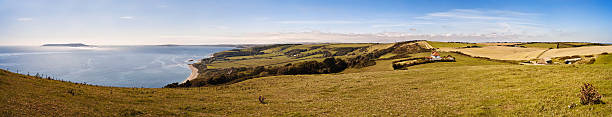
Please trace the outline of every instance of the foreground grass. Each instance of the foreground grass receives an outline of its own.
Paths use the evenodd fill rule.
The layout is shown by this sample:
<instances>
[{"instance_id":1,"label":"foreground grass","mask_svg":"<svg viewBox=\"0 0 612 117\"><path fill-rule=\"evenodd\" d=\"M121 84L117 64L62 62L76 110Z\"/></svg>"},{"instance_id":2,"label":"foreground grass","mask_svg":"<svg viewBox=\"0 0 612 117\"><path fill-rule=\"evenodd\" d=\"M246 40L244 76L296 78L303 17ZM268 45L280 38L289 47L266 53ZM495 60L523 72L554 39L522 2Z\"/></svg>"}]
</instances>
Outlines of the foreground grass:
<instances>
[{"instance_id":1,"label":"foreground grass","mask_svg":"<svg viewBox=\"0 0 612 117\"><path fill-rule=\"evenodd\" d=\"M423 66L408 70L316 75L281 76L258 78L225 86L173 89L118 88L90 86L33 78L0 71L0 110L2 116L180 116L221 116L225 115L246 116L354 116L361 115L378 116L453 115L466 115L470 116L487 115L499 115L582 116L587 115L608 116L612 115L612 104L594 105L580 105L574 108L567 107L574 103L579 104L578 94L581 83L593 83L603 96L603 101L608 103L612 102L612 67L608 65L576 65L540 66L494 65L442 67L436 65L428 67ZM267 104L260 104L257 99L260 96L265 96ZM441 63L449 66L453 63Z\"/></svg>"}]
</instances>

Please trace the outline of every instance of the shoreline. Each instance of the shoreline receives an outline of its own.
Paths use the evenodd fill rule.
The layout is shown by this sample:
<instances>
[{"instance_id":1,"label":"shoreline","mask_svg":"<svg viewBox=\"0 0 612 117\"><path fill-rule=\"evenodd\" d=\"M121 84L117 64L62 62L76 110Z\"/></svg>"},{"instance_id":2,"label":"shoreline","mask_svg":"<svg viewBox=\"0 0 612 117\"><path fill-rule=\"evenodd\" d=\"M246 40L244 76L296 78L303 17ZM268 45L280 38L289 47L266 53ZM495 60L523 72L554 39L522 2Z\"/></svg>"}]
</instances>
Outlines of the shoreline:
<instances>
[{"instance_id":1,"label":"shoreline","mask_svg":"<svg viewBox=\"0 0 612 117\"><path fill-rule=\"evenodd\" d=\"M192 80L196 78L198 78L196 77L200 74L199 73L197 68L192 65L194 64L188 64L190 70L192 71L190 75L183 81L180 83L184 83L188 80Z\"/></svg>"}]
</instances>

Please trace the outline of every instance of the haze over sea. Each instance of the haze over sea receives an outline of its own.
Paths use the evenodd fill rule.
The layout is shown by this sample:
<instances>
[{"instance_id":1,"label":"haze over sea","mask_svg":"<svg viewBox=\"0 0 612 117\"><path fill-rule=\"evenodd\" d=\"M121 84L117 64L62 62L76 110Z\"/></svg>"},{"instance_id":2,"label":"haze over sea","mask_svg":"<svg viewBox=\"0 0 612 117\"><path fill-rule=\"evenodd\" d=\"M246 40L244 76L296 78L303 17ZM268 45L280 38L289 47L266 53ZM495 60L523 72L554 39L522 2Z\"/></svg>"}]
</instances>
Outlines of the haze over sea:
<instances>
[{"instance_id":1,"label":"haze over sea","mask_svg":"<svg viewBox=\"0 0 612 117\"><path fill-rule=\"evenodd\" d=\"M186 64L192 63L189 59L198 60L207 57L216 52L232 49L234 47L198 46L108 46L86 47L52 47L30 46L0 46L0 68L22 73L34 75L38 73L47 75L57 79L90 84L106 86L158 88L170 83L183 81L191 72Z\"/></svg>"}]
</instances>

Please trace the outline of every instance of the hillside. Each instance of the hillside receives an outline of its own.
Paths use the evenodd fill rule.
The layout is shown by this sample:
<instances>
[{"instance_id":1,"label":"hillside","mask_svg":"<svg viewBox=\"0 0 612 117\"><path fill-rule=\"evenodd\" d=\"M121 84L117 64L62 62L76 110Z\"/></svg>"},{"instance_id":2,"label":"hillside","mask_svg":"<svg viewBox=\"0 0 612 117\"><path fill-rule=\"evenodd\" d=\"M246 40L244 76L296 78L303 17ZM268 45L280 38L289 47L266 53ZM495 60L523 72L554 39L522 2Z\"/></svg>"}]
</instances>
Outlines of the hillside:
<instances>
[{"instance_id":1,"label":"hillside","mask_svg":"<svg viewBox=\"0 0 612 117\"><path fill-rule=\"evenodd\" d=\"M612 92L612 62L609 55L600 55L594 64L533 66L513 64L481 58L474 58L457 53L441 52L441 56L451 55L456 58L457 62L440 62L411 66L404 70L392 70L390 62L403 59L429 56L430 52L417 52L409 54L394 53L375 60L376 64L357 68L348 68L342 72L327 74L264 76L229 84L215 86L182 88L125 88L92 86L31 77L0 70L0 116L171 116L375 116L414 116L418 115L429 116L443 115L450 116L595 116L612 116L611 96ZM581 83L592 83L603 96L602 100L609 104L581 105L579 95ZM383 44L373 44L368 47L388 48L392 46ZM257 99L261 96L265 98L262 103ZM215 67L222 67L223 64L217 63ZM573 103L578 106L569 108ZM392 56L402 55L398 59Z\"/></svg>"},{"instance_id":2,"label":"hillside","mask_svg":"<svg viewBox=\"0 0 612 117\"><path fill-rule=\"evenodd\" d=\"M150 116L215 116L228 115L261 116L318 115L341 116L374 115L386 116L391 115L537 115L611 115L610 104L577 106L571 109L567 106L579 102L578 94L581 83L593 83L604 96L603 100L609 103L612 91L609 87L612 82L612 65L545 66L491 65L476 66L442 67L431 64L426 64L417 69L394 71L354 73L345 74L281 76L258 78L225 86L170 89L165 88L157 89L123 88L88 86L22 76L2 71L0 75L0 107L4 116L75 116L79 115L102 116L120 116L127 115ZM266 104L259 104L258 96L264 96Z\"/></svg>"}]
</instances>

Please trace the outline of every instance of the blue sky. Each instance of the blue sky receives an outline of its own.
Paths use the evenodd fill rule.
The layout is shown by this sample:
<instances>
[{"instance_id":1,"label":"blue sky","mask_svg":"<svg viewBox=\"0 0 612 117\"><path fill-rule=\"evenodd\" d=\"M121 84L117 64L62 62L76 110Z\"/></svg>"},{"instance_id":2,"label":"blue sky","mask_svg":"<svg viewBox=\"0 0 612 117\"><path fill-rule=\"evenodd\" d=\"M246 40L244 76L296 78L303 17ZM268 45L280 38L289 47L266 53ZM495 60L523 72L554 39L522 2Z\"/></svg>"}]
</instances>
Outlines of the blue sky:
<instances>
[{"instance_id":1,"label":"blue sky","mask_svg":"<svg viewBox=\"0 0 612 117\"><path fill-rule=\"evenodd\" d=\"M168 1L163 0L5 0L0 0L0 45L37 45L47 43L64 43L77 42L101 45L177 44L225 44L248 43L287 43L310 42L391 42L420 39L446 41L492 42L501 41L549 41L612 42L612 2L603 0L599 1L575 0L513 0L509 1L487 0L372 0L368 1L362 0L221 0L215 1L193 0Z\"/></svg>"}]
</instances>

